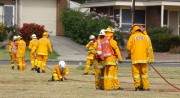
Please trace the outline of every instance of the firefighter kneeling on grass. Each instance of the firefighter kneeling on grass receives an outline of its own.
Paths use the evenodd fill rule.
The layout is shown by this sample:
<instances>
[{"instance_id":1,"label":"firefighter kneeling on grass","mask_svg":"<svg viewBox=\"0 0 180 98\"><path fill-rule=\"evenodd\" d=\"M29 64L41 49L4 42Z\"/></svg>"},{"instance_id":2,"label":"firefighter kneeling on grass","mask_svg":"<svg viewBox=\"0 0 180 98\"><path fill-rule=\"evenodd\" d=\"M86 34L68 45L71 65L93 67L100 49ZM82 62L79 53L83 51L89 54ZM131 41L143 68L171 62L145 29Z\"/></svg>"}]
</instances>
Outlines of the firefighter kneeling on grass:
<instances>
[{"instance_id":1,"label":"firefighter kneeling on grass","mask_svg":"<svg viewBox=\"0 0 180 98\"><path fill-rule=\"evenodd\" d=\"M110 27L108 27L105 32L105 37L101 40L102 52L102 53L104 57L104 90L122 90L124 89L120 87L120 83L118 79L118 68L117 61L122 61L121 53L117 44L117 42L113 39L114 37L114 29Z\"/></svg>"},{"instance_id":2,"label":"firefighter kneeling on grass","mask_svg":"<svg viewBox=\"0 0 180 98\"><path fill-rule=\"evenodd\" d=\"M102 81L104 81L103 77L104 79L104 68L103 64L102 51L101 42L100 42L104 37L105 33L105 29L102 29L99 34L98 36L97 43L98 44L95 50L96 50L96 54L95 52L94 57L93 63L94 65L95 79L95 86L97 90L102 89L104 89L104 84L103 86L104 82Z\"/></svg>"},{"instance_id":3,"label":"firefighter kneeling on grass","mask_svg":"<svg viewBox=\"0 0 180 98\"><path fill-rule=\"evenodd\" d=\"M66 63L64 62L66 61L61 60L63 61L59 61L59 64L54 67L52 78L52 81L62 81L68 79L64 76L67 76L69 73L69 69Z\"/></svg>"},{"instance_id":4,"label":"firefighter kneeling on grass","mask_svg":"<svg viewBox=\"0 0 180 98\"><path fill-rule=\"evenodd\" d=\"M127 49L131 57L132 67L132 75L133 75L135 91L143 90L144 91L148 91L150 90L149 87L148 70L148 66L147 63L151 63L153 60L154 59L152 46L150 40L150 38L146 35L148 34L143 34L144 31L142 31L139 25L133 25L130 31L132 34L129 39L127 45Z\"/></svg>"},{"instance_id":5,"label":"firefighter kneeling on grass","mask_svg":"<svg viewBox=\"0 0 180 98\"><path fill-rule=\"evenodd\" d=\"M17 46L15 44L16 39L17 41L17 36L13 36L13 39L8 48L9 50L11 62L11 65L10 65L13 70L14 68L14 64L16 60Z\"/></svg>"}]
</instances>

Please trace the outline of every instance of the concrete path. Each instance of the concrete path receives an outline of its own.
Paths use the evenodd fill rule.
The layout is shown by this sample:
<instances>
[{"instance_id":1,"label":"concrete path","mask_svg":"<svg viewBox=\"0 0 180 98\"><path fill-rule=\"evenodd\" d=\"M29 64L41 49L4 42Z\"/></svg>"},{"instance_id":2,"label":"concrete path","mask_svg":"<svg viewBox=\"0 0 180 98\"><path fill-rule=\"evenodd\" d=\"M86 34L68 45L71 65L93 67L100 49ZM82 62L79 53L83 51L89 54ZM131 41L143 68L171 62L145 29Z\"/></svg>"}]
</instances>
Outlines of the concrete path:
<instances>
[{"instance_id":1,"label":"concrete path","mask_svg":"<svg viewBox=\"0 0 180 98\"><path fill-rule=\"evenodd\" d=\"M81 45L80 45L76 43L72 40L70 38L59 36L51 36L50 38L52 46L53 44L53 48L59 55L60 53L60 57L58 58L59 60L72 61L85 61L86 59L86 54L87 52L85 46Z\"/></svg>"}]
</instances>

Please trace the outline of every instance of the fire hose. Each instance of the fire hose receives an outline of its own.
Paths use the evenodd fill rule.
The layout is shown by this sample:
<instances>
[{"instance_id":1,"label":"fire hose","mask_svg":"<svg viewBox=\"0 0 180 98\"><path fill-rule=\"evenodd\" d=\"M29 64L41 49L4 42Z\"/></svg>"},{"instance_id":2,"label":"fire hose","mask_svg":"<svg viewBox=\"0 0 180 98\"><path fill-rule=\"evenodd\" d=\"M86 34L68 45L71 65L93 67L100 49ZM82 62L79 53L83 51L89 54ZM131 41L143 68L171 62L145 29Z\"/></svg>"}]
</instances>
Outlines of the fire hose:
<instances>
[{"instance_id":1,"label":"fire hose","mask_svg":"<svg viewBox=\"0 0 180 98\"><path fill-rule=\"evenodd\" d=\"M172 84L163 77L157 70L151 63L148 63L156 72L160 77L170 85L175 88L175 89L180 90L180 88L177 87Z\"/></svg>"},{"instance_id":2,"label":"fire hose","mask_svg":"<svg viewBox=\"0 0 180 98\"><path fill-rule=\"evenodd\" d=\"M180 90L180 88L177 87L172 84L163 77L154 66L150 63L148 63L156 72L163 80L171 86L178 90ZM82 80L78 80L69 78L66 80L70 80L84 82L91 82L93 81ZM47 66L46 66L49 70L53 70Z\"/></svg>"}]
</instances>

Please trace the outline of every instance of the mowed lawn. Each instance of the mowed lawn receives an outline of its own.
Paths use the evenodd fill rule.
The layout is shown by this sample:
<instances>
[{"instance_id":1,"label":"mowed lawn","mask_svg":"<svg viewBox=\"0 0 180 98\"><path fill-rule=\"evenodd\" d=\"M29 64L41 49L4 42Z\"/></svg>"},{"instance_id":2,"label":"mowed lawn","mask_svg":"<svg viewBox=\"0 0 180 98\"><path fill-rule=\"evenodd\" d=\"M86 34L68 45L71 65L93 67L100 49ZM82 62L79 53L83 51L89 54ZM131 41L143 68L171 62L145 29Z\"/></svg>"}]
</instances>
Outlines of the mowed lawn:
<instances>
[{"instance_id":1,"label":"mowed lawn","mask_svg":"<svg viewBox=\"0 0 180 98\"><path fill-rule=\"evenodd\" d=\"M54 65L48 65L49 68L46 73L37 73L34 71L30 71L30 67L28 66L27 70L23 71L14 70L10 69L9 65L0 65L0 98L180 98L180 92L179 92L170 86L153 71L148 72L150 75L151 91L133 91L134 89L130 66L120 66L119 71L119 79L121 83L121 86L126 89L124 91L120 91L116 90L110 91L96 90L94 84L94 77L95 76L91 75L92 71L92 69L89 75L82 75L83 71L82 69L84 66L73 65L69 65L70 71L70 73L67 78L69 79L69 80L61 82L57 81L58 82L48 82L49 79L51 79L52 67L53 69ZM156 67L160 72L164 76L172 83L176 86L180 88L180 67Z\"/></svg>"},{"instance_id":2,"label":"mowed lawn","mask_svg":"<svg viewBox=\"0 0 180 98\"><path fill-rule=\"evenodd\" d=\"M9 54L8 49L2 48L0 48L0 60L10 60L10 52ZM57 51L53 51L52 55L48 55L50 56L47 58L52 59L57 59L59 56L60 55L55 52ZM26 48L25 59L28 60L30 59L30 53L28 52L31 52L27 49ZM29 46L25 47L28 48L28 47Z\"/></svg>"}]
</instances>

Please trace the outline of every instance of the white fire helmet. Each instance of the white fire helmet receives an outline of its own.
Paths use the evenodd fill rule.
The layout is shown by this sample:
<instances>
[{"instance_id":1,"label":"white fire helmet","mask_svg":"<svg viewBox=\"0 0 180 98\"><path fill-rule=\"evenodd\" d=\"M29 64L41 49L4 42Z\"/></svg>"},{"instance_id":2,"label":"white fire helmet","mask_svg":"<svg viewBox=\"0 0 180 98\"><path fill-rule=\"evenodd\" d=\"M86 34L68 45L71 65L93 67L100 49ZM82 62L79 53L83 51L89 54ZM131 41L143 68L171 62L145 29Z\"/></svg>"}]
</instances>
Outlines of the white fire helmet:
<instances>
[{"instance_id":1,"label":"white fire helmet","mask_svg":"<svg viewBox=\"0 0 180 98\"><path fill-rule=\"evenodd\" d=\"M95 36L94 35L90 35L89 39L91 40L95 39Z\"/></svg>"},{"instance_id":2,"label":"white fire helmet","mask_svg":"<svg viewBox=\"0 0 180 98\"><path fill-rule=\"evenodd\" d=\"M101 29L100 33L98 34L101 35L105 35L105 31L107 31L105 29Z\"/></svg>"},{"instance_id":3,"label":"white fire helmet","mask_svg":"<svg viewBox=\"0 0 180 98\"><path fill-rule=\"evenodd\" d=\"M16 41L18 38L18 36L13 36L13 40Z\"/></svg>"},{"instance_id":4,"label":"white fire helmet","mask_svg":"<svg viewBox=\"0 0 180 98\"><path fill-rule=\"evenodd\" d=\"M33 34L32 33L31 38L37 38L35 34Z\"/></svg>"},{"instance_id":5,"label":"white fire helmet","mask_svg":"<svg viewBox=\"0 0 180 98\"><path fill-rule=\"evenodd\" d=\"M61 69L65 69L66 67L65 61L61 60L60 62L59 60L59 66Z\"/></svg>"}]
</instances>

